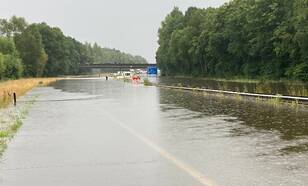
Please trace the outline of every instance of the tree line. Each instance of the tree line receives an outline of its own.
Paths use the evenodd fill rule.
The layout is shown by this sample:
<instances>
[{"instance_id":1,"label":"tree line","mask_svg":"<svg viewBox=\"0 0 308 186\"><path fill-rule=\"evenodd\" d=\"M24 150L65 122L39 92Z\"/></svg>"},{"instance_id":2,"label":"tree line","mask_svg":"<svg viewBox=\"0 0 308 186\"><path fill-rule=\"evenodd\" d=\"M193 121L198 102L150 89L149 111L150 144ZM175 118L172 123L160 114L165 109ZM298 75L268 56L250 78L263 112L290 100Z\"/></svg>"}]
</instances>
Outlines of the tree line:
<instances>
[{"instance_id":1,"label":"tree line","mask_svg":"<svg viewBox=\"0 0 308 186\"><path fill-rule=\"evenodd\" d=\"M137 63L147 63L147 60L144 58L140 56L136 55L136 56L129 54L124 53L119 50L107 48L103 48L96 43L95 43L92 45L88 43L85 43L85 45L91 57L92 62L96 64L103 63L122 63L126 64Z\"/></svg>"},{"instance_id":2,"label":"tree line","mask_svg":"<svg viewBox=\"0 0 308 186\"><path fill-rule=\"evenodd\" d=\"M192 7L188 9L185 13L176 8L165 18L159 30L159 47L156 54L157 63L164 75L183 75L194 76L235 78L233 77L250 78L281 79L296 79L308 81L308 0L233 0L217 8L209 8L205 9Z\"/></svg>"},{"instance_id":3,"label":"tree line","mask_svg":"<svg viewBox=\"0 0 308 186\"><path fill-rule=\"evenodd\" d=\"M102 48L98 44L82 43L71 37L64 35L60 28L50 26L45 23L38 23L28 24L24 18L14 16L9 19L0 19L0 79L16 79L22 77L36 77L47 76L70 75L81 74L80 67L81 64L103 63L148 63L143 57L124 53L116 49Z\"/></svg>"}]
</instances>

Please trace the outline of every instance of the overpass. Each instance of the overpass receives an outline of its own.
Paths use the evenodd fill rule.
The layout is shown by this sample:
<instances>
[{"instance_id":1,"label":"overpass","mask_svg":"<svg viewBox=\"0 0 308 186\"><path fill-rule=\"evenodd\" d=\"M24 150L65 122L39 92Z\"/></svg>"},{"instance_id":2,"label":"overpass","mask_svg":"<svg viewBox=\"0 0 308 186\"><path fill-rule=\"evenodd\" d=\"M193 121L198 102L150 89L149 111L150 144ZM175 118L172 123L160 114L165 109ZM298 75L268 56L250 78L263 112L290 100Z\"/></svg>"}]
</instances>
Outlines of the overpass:
<instances>
[{"instance_id":1,"label":"overpass","mask_svg":"<svg viewBox=\"0 0 308 186\"><path fill-rule=\"evenodd\" d=\"M150 63L142 64L129 64L111 63L105 63L103 64L86 64L80 65L80 68L83 69L106 69L111 68L128 69L145 69L149 67L157 66L157 64L148 64Z\"/></svg>"}]
</instances>

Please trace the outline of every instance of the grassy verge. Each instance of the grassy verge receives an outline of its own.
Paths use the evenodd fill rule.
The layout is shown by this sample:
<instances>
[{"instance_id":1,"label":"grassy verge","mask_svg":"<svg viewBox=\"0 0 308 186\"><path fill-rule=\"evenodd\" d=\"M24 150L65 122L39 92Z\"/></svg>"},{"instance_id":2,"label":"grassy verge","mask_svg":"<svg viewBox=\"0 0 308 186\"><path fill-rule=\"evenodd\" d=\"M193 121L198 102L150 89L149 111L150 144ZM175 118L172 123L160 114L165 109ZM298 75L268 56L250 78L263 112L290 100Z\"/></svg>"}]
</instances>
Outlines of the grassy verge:
<instances>
[{"instance_id":1,"label":"grassy verge","mask_svg":"<svg viewBox=\"0 0 308 186\"><path fill-rule=\"evenodd\" d=\"M22 105L18 108L16 108L12 106L7 108L8 109L1 110L0 117L0 156L2 155L5 150L7 146L8 141L13 138L14 135L18 130L21 127L23 120L26 116L30 108L34 101L34 99L33 99L29 102L27 102Z\"/></svg>"},{"instance_id":2,"label":"grassy verge","mask_svg":"<svg viewBox=\"0 0 308 186\"><path fill-rule=\"evenodd\" d=\"M9 80L8 81L0 82L0 108L3 108L7 106L12 102L13 98L13 93L15 92L18 98L18 96L20 96L24 95L26 92L37 86L44 86L49 85L49 84L58 80L58 78L33 78L29 79Z\"/></svg>"},{"instance_id":3,"label":"grassy verge","mask_svg":"<svg viewBox=\"0 0 308 186\"><path fill-rule=\"evenodd\" d=\"M58 78L34 78L30 79L10 80L8 81L0 82L0 138L0 157L7 146L8 141L13 138L14 135L21 126L23 120L26 116L29 110L35 99L36 98L31 98L29 102L26 102L18 105L18 107L14 107L11 103L13 99L13 93L15 92L18 96L22 96L28 91L35 87L40 86L46 86L60 79Z\"/></svg>"}]
</instances>

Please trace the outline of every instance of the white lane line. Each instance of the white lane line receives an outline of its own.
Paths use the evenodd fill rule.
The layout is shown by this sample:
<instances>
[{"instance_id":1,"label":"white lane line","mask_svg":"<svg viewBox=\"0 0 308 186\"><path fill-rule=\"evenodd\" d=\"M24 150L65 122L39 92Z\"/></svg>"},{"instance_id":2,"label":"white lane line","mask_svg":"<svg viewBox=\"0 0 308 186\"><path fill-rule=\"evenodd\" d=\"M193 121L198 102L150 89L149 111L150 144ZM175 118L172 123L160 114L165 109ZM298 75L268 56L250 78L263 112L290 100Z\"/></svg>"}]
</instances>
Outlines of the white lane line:
<instances>
[{"instance_id":1,"label":"white lane line","mask_svg":"<svg viewBox=\"0 0 308 186\"><path fill-rule=\"evenodd\" d=\"M194 168L180 160L150 140L140 134L131 128L126 125L122 122L116 118L115 118L109 114L108 115L109 119L114 122L122 128L124 129L150 147L159 153L162 157L171 162L178 168L180 169L191 176L203 185L208 186L217 186L217 185L214 181L210 179Z\"/></svg>"}]
</instances>

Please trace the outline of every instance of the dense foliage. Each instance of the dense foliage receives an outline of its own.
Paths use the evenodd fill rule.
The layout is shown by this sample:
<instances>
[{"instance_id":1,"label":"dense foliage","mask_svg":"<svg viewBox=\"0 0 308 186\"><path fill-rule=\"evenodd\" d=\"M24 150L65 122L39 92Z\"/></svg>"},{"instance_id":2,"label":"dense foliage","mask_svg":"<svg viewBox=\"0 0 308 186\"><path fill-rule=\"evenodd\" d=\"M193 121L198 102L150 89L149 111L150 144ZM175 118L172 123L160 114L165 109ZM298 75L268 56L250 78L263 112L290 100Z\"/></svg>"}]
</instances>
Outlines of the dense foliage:
<instances>
[{"instance_id":1,"label":"dense foliage","mask_svg":"<svg viewBox=\"0 0 308 186\"><path fill-rule=\"evenodd\" d=\"M12 39L4 37L0 37L0 79L7 78L18 78L22 76L23 72L23 66L17 52L14 41Z\"/></svg>"},{"instance_id":2,"label":"dense foliage","mask_svg":"<svg viewBox=\"0 0 308 186\"><path fill-rule=\"evenodd\" d=\"M130 54L127 54L115 49L103 48L98 45L95 43L92 45L88 43L86 43L86 47L88 52L92 58L92 61L97 64L100 63L119 63L117 62L126 63L147 63L146 59L140 56L134 56Z\"/></svg>"},{"instance_id":3,"label":"dense foliage","mask_svg":"<svg viewBox=\"0 0 308 186\"><path fill-rule=\"evenodd\" d=\"M115 49L102 48L96 44L82 43L71 37L65 36L59 28L55 27L51 27L45 23L35 24L28 24L24 18L13 16L10 20L0 19L0 79L15 79L23 76L28 77L51 76L80 74L80 64L103 63L148 63L143 57L127 54Z\"/></svg>"},{"instance_id":4,"label":"dense foliage","mask_svg":"<svg viewBox=\"0 0 308 186\"><path fill-rule=\"evenodd\" d=\"M308 0L233 0L218 8L214 8L200 9L191 7L183 14L177 7L165 18L159 31L159 46L156 57L163 74L168 75L179 75L221 77L236 77L277 79L282 78L308 80Z\"/></svg>"}]
</instances>

